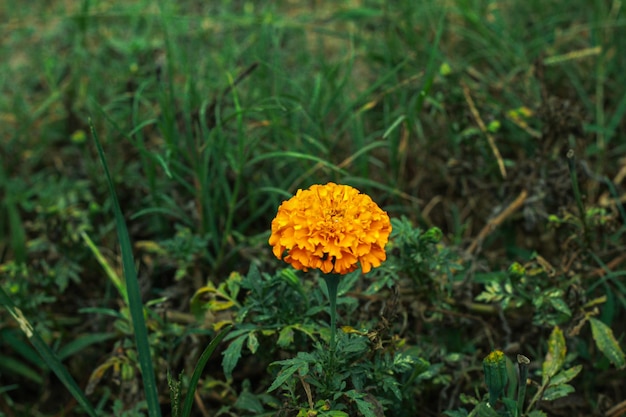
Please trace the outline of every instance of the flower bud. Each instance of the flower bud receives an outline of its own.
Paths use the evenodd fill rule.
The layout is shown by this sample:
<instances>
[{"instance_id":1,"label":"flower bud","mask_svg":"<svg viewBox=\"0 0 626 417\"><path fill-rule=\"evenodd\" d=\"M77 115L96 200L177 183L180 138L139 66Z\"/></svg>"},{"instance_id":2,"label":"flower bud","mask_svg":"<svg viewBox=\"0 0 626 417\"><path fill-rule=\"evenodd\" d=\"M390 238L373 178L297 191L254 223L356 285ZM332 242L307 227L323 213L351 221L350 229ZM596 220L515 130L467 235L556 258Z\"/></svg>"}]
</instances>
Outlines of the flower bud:
<instances>
[{"instance_id":1,"label":"flower bud","mask_svg":"<svg viewBox=\"0 0 626 417\"><path fill-rule=\"evenodd\" d=\"M508 376L506 366L506 359L503 352L498 350L494 350L483 361L483 368L485 375L485 380L489 394L489 404L493 406L500 396L501 396L508 381Z\"/></svg>"}]
</instances>

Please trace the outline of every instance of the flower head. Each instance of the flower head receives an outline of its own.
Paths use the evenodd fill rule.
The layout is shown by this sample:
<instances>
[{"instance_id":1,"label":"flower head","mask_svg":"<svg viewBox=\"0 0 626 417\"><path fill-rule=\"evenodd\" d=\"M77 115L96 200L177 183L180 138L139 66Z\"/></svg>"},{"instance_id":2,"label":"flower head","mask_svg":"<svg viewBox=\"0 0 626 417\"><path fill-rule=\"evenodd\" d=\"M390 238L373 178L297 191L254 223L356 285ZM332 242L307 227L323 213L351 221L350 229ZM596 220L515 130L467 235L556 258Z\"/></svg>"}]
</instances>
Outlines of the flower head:
<instances>
[{"instance_id":1,"label":"flower head","mask_svg":"<svg viewBox=\"0 0 626 417\"><path fill-rule=\"evenodd\" d=\"M298 190L295 196L281 204L271 226L272 232L268 243L273 246L273 253L279 259L283 259L286 250L285 261L300 270L319 269L326 273L346 274L355 270L360 263L363 273L369 272L372 267L377 267L386 259L385 248L391 229L389 217L370 197L347 185L338 185L332 182L325 185L314 185L306 190Z\"/></svg>"}]
</instances>

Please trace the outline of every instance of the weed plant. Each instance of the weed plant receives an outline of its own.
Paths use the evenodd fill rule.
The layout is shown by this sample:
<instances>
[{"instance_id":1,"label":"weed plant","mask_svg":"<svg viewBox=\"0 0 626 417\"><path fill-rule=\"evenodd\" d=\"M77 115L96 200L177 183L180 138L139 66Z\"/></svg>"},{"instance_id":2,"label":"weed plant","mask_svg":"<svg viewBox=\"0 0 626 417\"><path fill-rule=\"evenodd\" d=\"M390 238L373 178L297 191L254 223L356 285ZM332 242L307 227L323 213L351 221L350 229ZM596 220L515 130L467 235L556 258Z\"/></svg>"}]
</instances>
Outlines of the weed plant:
<instances>
[{"instance_id":1,"label":"weed plant","mask_svg":"<svg viewBox=\"0 0 626 417\"><path fill-rule=\"evenodd\" d=\"M624 411L624 344L626 309L626 21L622 1L582 1L400 0L284 1L138 1L24 2L5 0L0 6L0 119L0 416L401 416L618 416ZM320 270L300 271L275 259L267 240L279 205L309 185L330 183L349 184L372 198L391 218L392 231L383 264L364 275L360 268L339 278L335 310Z\"/></svg>"}]
</instances>

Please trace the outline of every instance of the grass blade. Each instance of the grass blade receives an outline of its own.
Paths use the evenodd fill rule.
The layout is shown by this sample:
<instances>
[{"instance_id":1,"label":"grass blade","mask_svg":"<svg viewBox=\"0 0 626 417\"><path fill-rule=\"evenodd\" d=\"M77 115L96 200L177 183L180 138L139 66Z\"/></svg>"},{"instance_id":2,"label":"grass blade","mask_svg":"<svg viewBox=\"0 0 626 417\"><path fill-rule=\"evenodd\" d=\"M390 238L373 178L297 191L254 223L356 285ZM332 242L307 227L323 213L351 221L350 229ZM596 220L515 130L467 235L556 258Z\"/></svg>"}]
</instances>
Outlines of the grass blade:
<instances>
[{"instance_id":1,"label":"grass blade","mask_svg":"<svg viewBox=\"0 0 626 417\"><path fill-rule=\"evenodd\" d=\"M271 159L277 159L282 160L286 159L307 160L315 162L336 172L342 175L347 175L347 172L338 167L331 163L321 158L311 155L299 152L287 151L276 151L274 152L269 152L256 157L247 162L249 165L253 165L264 160Z\"/></svg>"},{"instance_id":2,"label":"grass blade","mask_svg":"<svg viewBox=\"0 0 626 417\"><path fill-rule=\"evenodd\" d=\"M232 326L233 325L228 325L217 334L216 336L205 349L198 361L195 368L190 381L186 396L181 417L189 417L192 409L195 390L203 370L218 345L229 332Z\"/></svg>"},{"instance_id":3,"label":"grass blade","mask_svg":"<svg viewBox=\"0 0 626 417\"><path fill-rule=\"evenodd\" d=\"M116 225L122 258L122 263L130 313L132 320L138 358L142 374L144 389L150 417L161 417L161 412L158 399L158 394L145 321L143 313L144 308L141 298L137 276L134 266L134 262L129 234L127 228L114 187L103 150L92 122L89 120L90 127L105 174L112 200Z\"/></svg>"},{"instance_id":4,"label":"grass blade","mask_svg":"<svg viewBox=\"0 0 626 417\"><path fill-rule=\"evenodd\" d=\"M27 319L19 308L15 306L6 292L0 286L0 304L2 304L19 325L22 331L47 365L55 374L89 416L96 417L98 416L95 410L87 398L74 379L51 349L43 340L37 331Z\"/></svg>"}]
</instances>

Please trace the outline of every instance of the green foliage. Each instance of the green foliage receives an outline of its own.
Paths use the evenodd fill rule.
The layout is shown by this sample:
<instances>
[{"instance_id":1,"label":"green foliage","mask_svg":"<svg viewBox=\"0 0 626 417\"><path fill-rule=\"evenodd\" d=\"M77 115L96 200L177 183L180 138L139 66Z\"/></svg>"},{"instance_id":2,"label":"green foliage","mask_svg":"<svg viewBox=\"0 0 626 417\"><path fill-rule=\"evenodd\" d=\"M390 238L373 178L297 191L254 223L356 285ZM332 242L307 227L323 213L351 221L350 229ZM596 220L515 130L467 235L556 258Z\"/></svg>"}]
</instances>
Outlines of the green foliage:
<instances>
[{"instance_id":1,"label":"green foliage","mask_svg":"<svg viewBox=\"0 0 626 417\"><path fill-rule=\"evenodd\" d=\"M540 404L576 392L575 416L603 412L608 398L626 396L614 370L624 368L624 319L626 312L624 174L626 95L626 40L621 2L495 2L491 0L318 2L189 1L71 2L23 3L7 0L3 9L0 112L0 285L25 319L14 320L5 308L0 313L0 402L17 415L79 415L88 409L65 402L64 385L51 383L52 372L66 372L82 386L99 415L147 415L149 408L141 389L152 384L141 368L152 362L155 378L150 407L167 407L167 370L180 372L182 395L208 343L230 324L233 328L197 380L197 394L211 416L240 416L451 415L500 415L544 416L552 413ZM326 347L330 339L327 295L318 275L283 269L267 247L267 229L279 203L302 187L332 181L350 184L371 195L392 216L394 229L384 265L362 277L358 272L342 278L339 290L337 363L331 364ZM544 364L526 369L534 383L526 387L507 358L507 384L492 409L478 392L488 394L481 372L484 355L499 347L509 356L521 351ZM114 185L132 244L120 251L109 185ZM90 117L107 153L110 178L105 177L88 134ZM56 366L45 363L20 326L26 319L42 340L38 346ZM142 350L134 343L143 316L147 327ZM136 289L128 293L127 272L137 271ZM520 393L527 388L534 406Z\"/></svg>"},{"instance_id":2,"label":"green foliage","mask_svg":"<svg viewBox=\"0 0 626 417\"><path fill-rule=\"evenodd\" d=\"M142 417L146 416L147 406L145 401L141 401L135 404L131 407L126 407L124 403L120 400L116 400L113 405L112 411L112 415L116 417Z\"/></svg>"},{"instance_id":3,"label":"green foliage","mask_svg":"<svg viewBox=\"0 0 626 417\"><path fill-rule=\"evenodd\" d=\"M37 315L43 305L52 303L62 296L71 283L78 284L88 255L82 241L81 234L93 230L92 222L100 212L99 206L93 202L93 196L87 181L75 181L55 176L41 176L32 179L34 184L30 187L23 183L13 184L20 189L12 190L12 198L31 219L24 228L30 239L24 247L24 259L16 258L3 263L0 268L5 286L26 314L30 317Z\"/></svg>"},{"instance_id":4,"label":"green foliage","mask_svg":"<svg viewBox=\"0 0 626 417\"><path fill-rule=\"evenodd\" d=\"M486 383L488 390L488 397L477 403L469 415L465 409L451 410L445 414L452 417L463 416L491 416L512 417L523 416L530 417L543 415L542 411L535 409L538 400L551 401L567 396L576 390L568 383L576 377L583 368L579 365L564 369L567 351L563 333L559 327L555 327L552 331L548 340L548 350L542 365L541 382L537 387L535 394L526 408L525 399L527 382L526 377L530 361L525 357L519 354L517 363L519 372L512 371L513 378L508 378L507 359L501 351L494 351L485 358L483 362ZM513 386L505 396L501 397L507 382Z\"/></svg>"},{"instance_id":5,"label":"green foliage","mask_svg":"<svg viewBox=\"0 0 626 417\"><path fill-rule=\"evenodd\" d=\"M269 369L277 369L275 378L267 391L282 390L291 403L291 407L305 409L306 403L296 395L296 385L301 384L307 387L306 391L309 401L323 401L331 410L347 412L350 416L357 410L362 416L375 416L384 410L398 415L412 412L411 396L421 375L429 368L429 364L423 359L408 352L372 351L371 343L365 335L340 333L335 354L332 360L326 345L316 344L312 353L300 352L293 358L272 363Z\"/></svg>"},{"instance_id":6,"label":"green foliage","mask_svg":"<svg viewBox=\"0 0 626 417\"><path fill-rule=\"evenodd\" d=\"M70 392L76 400L90 417L96 417L97 414L93 407L70 373L63 365L57 356L44 341L38 331L31 323L21 310L15 305L11 299L1 287L0 289L0 303L9 313L18 325L20 329L48 367L52 370L60 381Z\"/></svg>"},{"instance_id":7,"label":"green foliage","mask_svg":"<svg viewBox=\"0 0 626 417\"><path fill-rule=\"evenodd\" d=\"M176 280L181 280L191 275L190 270L199 260L206 256L206 248L210 239L208 236L202 237L193 233L189 227L176 226L176 233L171 239L167 239L160 241L157 247L151 250L159 257L164 256L168 261L176 263L176 271L174 276Z\"/></svg>"},{"instance_id":8,"label":"green foliage","mask_svg":"<svg viewBox=\"0 0 626 417\"><path fill-rule=\"evenodd\" d=\"M268 392L285 392L293 408L304 410L305 406L296 394L297 382L307 385L311 403L322 401L330 407L327 411L359 410L364 415L374 415L372 410L393 410L407 413L414 409L411 400L412 393L426 376L427 371L433 371L427 361L409 349L401 348L402 342L397 339L383 349L378 332L373 325L362 324L363 329L369 327L371 331L360 331L351 326L342 326L334 360L329 355L329 351L325 345L330 340L326 324L318 317L328 309L328 302L321 287L312 280L306 280L291 269L281 270L274 275L262 273L253 264L245 278L235 273L217 287L210 283L196 292L192 300L192 308L198 315L231 313L231 321L216 321L216 327L232 322L236 323L235 328L226 338L232 341L223 353L223 370L229 381L233 376L233 372L242 359L244 350L261 358L275 357L277 349L296 353L293 358L272 363L270 369L279 369L274 380L268 387ZM337 303L342 315L351 316L358 312L358 301L349 295L361 278L358 271L340 278ZM403 258L388 260L390 270L405 274L397 265L412 265ZM420 251L431 251L434 243L430 232L420 242ZM413 236L420 233L412 230L405 220L405 231ZM407 252L415 249L406 244L404 248ZM307 346L314 347L310 353L305 353ZM372 293L372 283L366 293ZM245 298L241 298L241 290L245 291Z\"/></svg>"},{"instance_id":9,"label":"green foliage","mask_svg":"<svg viewBox=\"0 0 626 417\"><path fill-rule=\"evenodd\" d=\"M389 245L387 249L393 256L378 269L371 274L372 283L366 291L369 295L375 293L386 287L390 287L400 280L408 277L417 293L424 293L437 294L431 298L437 300L445 299L450 293L451 287L456 275L463 269L458 254L451 248L441 244L443 235L440 229L435 227L424 230L416 227L404 216L399 219L391 218L392 228Z\"/></svg>"},{"instance_id":10,"label":"green foliage","mask_svg":"<svg viewBox=\"0 0 626 417\"><path fill-rule=\"evenodd\" d=\"M485 286L483 291L476 296L476 300L491 303L498 303L502 309L514 309L526 306L532 306L534 312L533 323L540 326L549 327L569 322L573 315L572 310L567 303L565 289L569 279L565 276L554 276L554 271L549 270L542 257L535 254L535 258L525 265L521 265L517 262L512 264L506 273L490 273L479 277L479 282L483 282Z\"/></svg>"}]
</instances>

